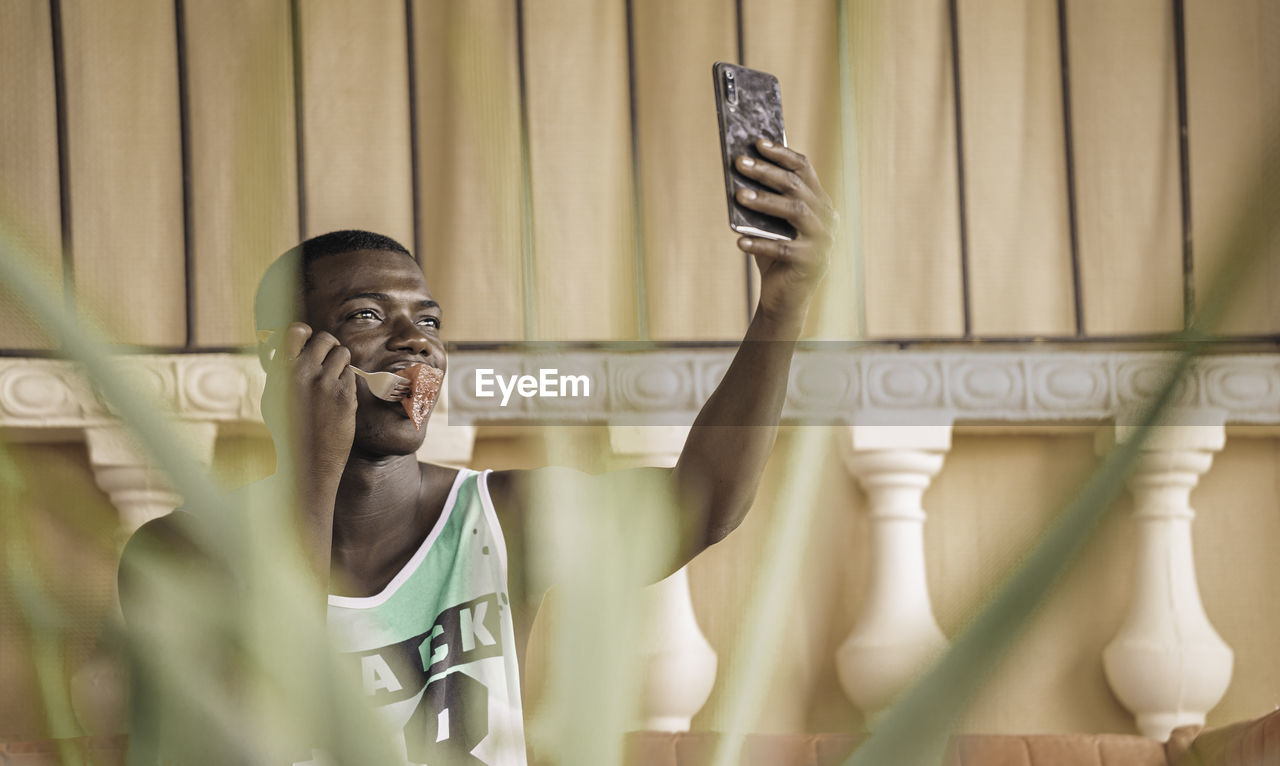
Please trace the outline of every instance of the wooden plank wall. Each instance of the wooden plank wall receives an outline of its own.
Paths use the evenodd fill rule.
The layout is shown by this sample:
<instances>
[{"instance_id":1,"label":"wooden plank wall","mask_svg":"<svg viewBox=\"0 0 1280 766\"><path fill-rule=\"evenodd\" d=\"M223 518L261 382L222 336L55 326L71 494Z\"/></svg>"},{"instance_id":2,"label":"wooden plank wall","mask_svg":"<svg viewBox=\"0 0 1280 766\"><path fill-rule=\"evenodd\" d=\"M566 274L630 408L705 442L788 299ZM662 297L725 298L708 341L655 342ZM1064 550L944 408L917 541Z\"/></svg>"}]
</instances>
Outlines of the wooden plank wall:
<instances>
[{"instance_id":1,"label":"wooden plank wall","mask_svg":"<svg viewBox=\"0 0 1280 766\"><path fill-rule=\"evenodd\" d=\"M741 335L752 297L749 269L726 228L708 71L713 60L743 61L781 76L791 144L810 155L836 201L857 200L821 298L833 320L824 338L1072 337L1079 321L1086 335L1106 337L1177 330L1184 320L1173 5L1165 0L1065 2L1072 128L1065 131L1057 4L1030 0L955 3L959 48L952 47L949 0L847 0L850 73L839 71L840 2L783 7L757 0L590 2L586 0L368 0L143 0L110 7L84 0L28 0L0 9L0 208L6 228L39 245L36 266L57 282L67 246L75 303L104 320L118 341L159 349L218 349L251 342L248 307L261 268L300 237L340 227L373 228L419 248L424 270L448 313L449 340L726 340ZM1280 105L1280 0L1187 0L1191 207L1195 243L1192 285L1202 297L1222 256L1216 247L1246 173L1275 134ZM1279 257L1274 257L1233 305L1228 330L1252 336L1280 333ZM48 346L12 300L0 307L0 349L11 354ZM1066 150L1069 136L1075 158L1076 252L1073 261ZM843 124L840 88L852 96L854 124ZM1077 317L1073 267L1082 281Z\"/></svg>"},{"instance_id":2,"label":"wooden plank wall","mask_svg":"<svg viewBox=\"0 0 1280 766\"><path fill-rule=\"evenodd\" d=\"M121 4L106 4L90 0L61 0L66 99L66 129L72 257L76 302L87 314L99 317L116 338L130 344L166 347L183 346L186 338L182 158L174 4L168 0L142 0Z\"/></svg>"},{"instance_id":3,"label":"wooden plank wall","mask_svg":"<svg viewBox=\"0 0 1280 766\"><path fill-rule=\"evenodd\" d=\"M32 266L56 285L62 278L59 166L54 66L50 9L46 3L6 3L0 6L0 98L5 107L0 109L0 226L5 234L29 252ZM17 349L37 348L46 344L35 324L17 304L16 299L0 290L0 348Z\"/></svg>"},{"instance_id":4,"label":"wooden plank wall","mask_svg":"<svg viewBox=\"0 0 1280 766\"><path fill-rule=\"evenodd\" d=\"M1080 252L1085 328L1090 335L1174 331L1183 324L1182 282L1175 73L1171 4L1165 0L1135 0L1119 4L1106 0L1077 0L1069 4L1068 36L1072 57L1072 106L1075 119Z\"/></svg>"},{"instance_id":5,"label":"wooden plank wall","mask_svg":"<svg viewBox=\"0 0 1280 766\"><path fill-rule=\"evenodd\" d=\"M198 347L228 347L244 343L252 337L251 306L258 279L273 258L298 242L297 162L289 6L272 0L227 3L220 0L185 0L185 11L189 105L192 253L197 291L194 296L195 342Z\"/></svg>"},{"instance_id":6,"label":"wooden plank wall","mask_svg":"<svg viewBox=\"0 0 1280 766\"><path fill-rule=\"evenodd\" d=\"M1273 0L1187 0L1190 135L1193 164L1192 205L1194 226L1198 233L1195 248L1197 294L1205 295L1223 258L1226 234L1254 168L1266 148L1274 151L1280 132L1280 3ZM1246 334L1274 333L1280 326L1280 300L1275 296L1280 285L1280 236L1271 243L1261 268L1233 300L1224 319L1225 331Z\"/></svg>"},{"instance_id":7,"label":"wooden plank wall","mask_svg":"<svg viewBox=\"0 0 1280 766\"><path fill-rule=\"evenodd\" d=\"M998 1L964 4L958 17L962 79L963 124L972 324L974 335L1012 336L1028 334L1065 336L1076 332L1068 212L1068 192L1057 16L1053 2Z\"/></svg>"},{"instance_id":8,"label":"wooden plank wall","mask_svg":"<svg viewBox=\"0 0 1280 766\"><path fill-rule=\"evenodd\" d=\"M418 0L414 5L418 158L418 173L422 190L418 203L423 268L433 292L446 309L443 331L446 337L482 341L524 339L524 225L522 173L520 69L516 7L510 0L476 0L462 3Z\"/></svg>"}]
</instances>

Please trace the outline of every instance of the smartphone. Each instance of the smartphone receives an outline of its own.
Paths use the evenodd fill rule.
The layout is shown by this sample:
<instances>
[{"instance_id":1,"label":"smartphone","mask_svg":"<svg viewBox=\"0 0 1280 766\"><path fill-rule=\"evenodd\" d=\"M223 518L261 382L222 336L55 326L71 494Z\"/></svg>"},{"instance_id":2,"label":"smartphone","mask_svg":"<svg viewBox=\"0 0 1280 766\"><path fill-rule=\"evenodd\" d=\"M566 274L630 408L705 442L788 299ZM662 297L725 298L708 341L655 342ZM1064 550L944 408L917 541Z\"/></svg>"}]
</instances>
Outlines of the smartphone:
<instances>
[{"instance_id":1,"label":"smartphone","mask_svg":"<svg viewBox=\"0 0 1280 766\"><path fill-rule=\"evenodd\" d=\"M762 137L778 144L787 145L782 116L780 90L777 78L770 74L723 62L713 64L717 112L729 213L730 227L740 234L776 240L795 239L795 228L785 220L743 207L736 199L736 192L743 187L766 192L774 192L761 184L740 174L735 167L734 158L744 155L760 158L754 143Z\"/></svg>"}]
</instances>

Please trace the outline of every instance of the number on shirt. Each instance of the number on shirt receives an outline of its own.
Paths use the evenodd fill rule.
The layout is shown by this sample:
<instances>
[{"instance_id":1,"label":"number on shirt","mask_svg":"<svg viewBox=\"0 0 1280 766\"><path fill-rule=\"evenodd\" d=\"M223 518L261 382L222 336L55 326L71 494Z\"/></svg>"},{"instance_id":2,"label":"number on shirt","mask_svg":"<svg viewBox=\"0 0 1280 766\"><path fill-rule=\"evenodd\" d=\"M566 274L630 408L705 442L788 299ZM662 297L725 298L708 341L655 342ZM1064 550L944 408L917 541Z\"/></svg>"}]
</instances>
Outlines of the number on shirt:
<instances>
[{"instance_id":1,"label":"number on shirt","mask_svg":"<svg viewBox=\"0 0 1280 766\"><path fill-rule=\"evenodd\" d=\"M428 685L417 707L405 727L406 754L411 762L431 766L484 766L483 762L470 753L489 733L488 690L485 685L462 672L452 672Z\"/></svg>"}]
</instances>

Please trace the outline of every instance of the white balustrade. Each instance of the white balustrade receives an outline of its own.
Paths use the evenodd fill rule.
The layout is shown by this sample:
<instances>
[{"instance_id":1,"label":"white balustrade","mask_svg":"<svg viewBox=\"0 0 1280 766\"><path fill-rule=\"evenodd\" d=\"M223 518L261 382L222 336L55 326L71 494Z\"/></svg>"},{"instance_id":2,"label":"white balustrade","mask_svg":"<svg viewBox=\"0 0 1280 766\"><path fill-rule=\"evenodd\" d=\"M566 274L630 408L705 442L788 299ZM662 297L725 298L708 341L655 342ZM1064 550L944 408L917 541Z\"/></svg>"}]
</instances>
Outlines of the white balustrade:
<instances>
[{"instance_id":1,"label":"white balustrade","mask_svg":"<svg viewBox=\"0 0 1280 766\"><path fill-rule=\"evenodd\" d=\"M903 416L923 425L856 425L848 427L844 452L847 465L869 497L870 573L864 605L853 630L837 651L836 660L840 681L848 697L864 712L870 724L948 645L934 616L927 585L923 533L926 516L922 503L923 494L941 467L950 445L951 425L949 413L916 413Z\"/></svg>"},{"instance_id":2,"label":"white balustrade","mask_svg":"<svg viewBox=\"0 0 1280 766\"><path fill-rule=\"evenodd\" d=\"M1134 714L1139 730L1148 737L1166 741L1174 728L1188 724L1204 724L1206 713L1220 701L1231 681L1234 653L1212 627L1203 606L1197 584L1192 548L1190 492L1210 466L1214 455L1225 443L1224 411L1218 410L1184 410L1174 414L1175 421L1189 424L1157 427L1144 445L1128 483L1134 500L1133 517L1137 523L1134 579L1130 607L1118 633L1104 651L1105 674L1116 696ZM1121 425L1100 441L1100 449L1129 437L1133 430Z\"/></svg>"},{"instance_id":3,"label":"white balustrade","mask_svg":"<svg viewBox=\"0 0 1280 766\"><path fill-rule=\"evenodd\" d=\"M714 686L718 662L717 655L699 628L691 599L686 568L682 568L662 581L644 589L643 623L646 627L638 647L644 663L640 729L672 732L689 730L692 718L705 704ZM681 426L611 426L609 432L614 455L636 464L667 467L675 466L689 429Z\"/></svg>"},{"instance_id":4,"label":"white balustrade","mask_svg":"<svg viewBox=\"0 0 1280 766\"><path fill-rule=\"evenodd\" d=\"M183 498L174 491L170 483L151 463L145 454L122 427L112 425L85 428L85 438L97 485L105 491L120 514L119 537L121 544L144 523L169 513L181 504ZM197 460L207 465L211 460L218 427L212 422L176 422L170 424L189 447Z\"/></svg>"}]
</instances>

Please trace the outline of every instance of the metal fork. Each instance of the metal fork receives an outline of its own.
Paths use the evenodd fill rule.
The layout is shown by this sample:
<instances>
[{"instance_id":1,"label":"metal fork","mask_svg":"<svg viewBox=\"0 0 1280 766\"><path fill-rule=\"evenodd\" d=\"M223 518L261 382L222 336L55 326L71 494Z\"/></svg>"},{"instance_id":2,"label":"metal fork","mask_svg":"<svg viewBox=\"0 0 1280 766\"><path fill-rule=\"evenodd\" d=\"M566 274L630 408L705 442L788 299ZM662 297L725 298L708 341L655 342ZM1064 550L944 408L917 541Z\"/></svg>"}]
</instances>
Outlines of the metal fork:
<instances>
[{"instance_id":1,"label":"metal fork","mask_svg":"<svg viewBox=\"0 0 1280 766\"><path fill-rule=\"evenodd\" d=\"M398 401L408 395L410 391L410 380L390 372L367 372L352 365L348 365L349 369L359 376L364 378L371 393L378 398L389 401Z\"/></svg>"}]
</instances>

